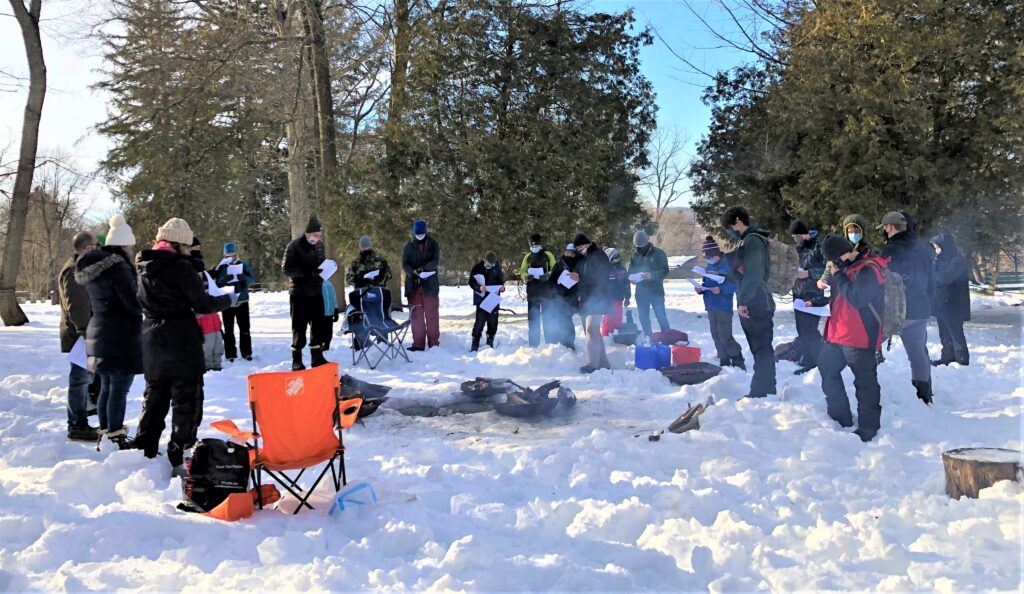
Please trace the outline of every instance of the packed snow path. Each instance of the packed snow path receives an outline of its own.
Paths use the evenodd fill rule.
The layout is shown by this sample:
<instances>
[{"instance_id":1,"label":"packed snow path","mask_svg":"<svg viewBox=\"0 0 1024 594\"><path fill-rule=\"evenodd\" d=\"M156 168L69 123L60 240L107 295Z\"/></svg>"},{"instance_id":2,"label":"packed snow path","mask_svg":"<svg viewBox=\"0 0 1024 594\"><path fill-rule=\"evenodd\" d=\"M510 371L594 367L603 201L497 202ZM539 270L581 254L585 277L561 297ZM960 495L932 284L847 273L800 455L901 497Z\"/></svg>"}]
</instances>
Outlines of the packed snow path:
<instances>
[{"instance_id":1,"label":"packed snow path","mask_svg":"<svg viewBox=\"0 0 1024 594\"><path fill-rule=\"evenodd\" d=\"M453 399L461 381L475 376L510 377L534 386L559 378L581 398L570 414L530 422L487 414L409 417L386 407L346 434L349 479L373 484L380 503L331 516L306 511L294 516L272 509L233 525L174 510L181 491L164 457L148 461L137 451L118 452L107 442L102 450L65 440L66 360L58 350L57 307L29 305L30 326L0 329L0 590L327 590L606 591L1021 590L1024 492L1009 481L983 491L980 500L950 501L944 493L941 451L974 445L1022 449L1022 355L1020 309L1008 299L975 298L975 320L967 325L973 365L934 369L935 405L927 408L914 397L905 356L898 339L878 373L882 386L882 429L875 441L866 445L828 419L817 372L797 377L792 363L779 364L780 395L757 401L742 400L750 375L731 368L703 385L677 388L655 371L632 371L632 349L608 347L614 370L581 376L582 355L559 347L527 348L525 322L501 323L497 349L469 354L469 290L446 287L442 294L442 348L413 355L413 364L388 362L375 372L351 368L347 339L337 338L329 357L358 378L393 386L391 404L441 404ZM245 377L252 372L288 369L290 335L286 294L254 294L252 302L255 361L225 364L225 371L207 375L203 436L217 436L207 423L225 417L249 427ZM684 282L669 282L670 319L715 361L701 302ZM648 440L687 407L710 396L716 403L701 418L701 430ZM790 307L782 303L776 317L776 344L795 335ZM137 377L130 394L126 424L134 431L145 381ZM931 326L932 356L938 355L937 330ZM526 312L513 297L506 306ZM734 334L746 347L737 320Z\"/></svg>"}]
</instances>

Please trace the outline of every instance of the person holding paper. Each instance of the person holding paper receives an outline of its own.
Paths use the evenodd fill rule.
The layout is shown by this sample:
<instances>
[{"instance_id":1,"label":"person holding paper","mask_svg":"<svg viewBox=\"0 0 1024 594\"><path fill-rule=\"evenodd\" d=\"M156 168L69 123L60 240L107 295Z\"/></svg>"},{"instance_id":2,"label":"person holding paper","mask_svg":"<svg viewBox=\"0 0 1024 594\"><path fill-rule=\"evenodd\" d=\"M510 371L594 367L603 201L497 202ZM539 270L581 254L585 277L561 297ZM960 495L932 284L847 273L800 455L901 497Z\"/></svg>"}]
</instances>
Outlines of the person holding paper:
<instances>
[{"instance_id":1,"label":"person holding paper","mask_svg":"<svg viewBox=\"0 0 1024 594\"><path fill-rule=\"evenodd\" d=\"M541 345L541 332L543 327L545 341L549 343L556 342L555 333L546 320L549 316L544 310L551 297L552 287L549 281L550 275L556 263L555 256L543 247L543 237L538 232L529 236L530 247L528 252L523 258L519 272L520 278L526 285L528 309L528 328L529 343L532 348Z\"/></svg>"},{"instance_id":2,"label":"person holding paper","mask_svg":"<svg viewBox=\"0 0 1024 594\"><path fill-rule=\"evenodd\" d=\"M215 270L216 285L223 287L231 286L238 295L239 305L222 311L224 349L226 358L232 363L237 357L240 350L243 359L252 361L252 349L250 331L249 288L255 284L256 279L249 263L239 258L237 244L233 242L226 242L223 247L224 257ZM234 330L237 321L239 332L239 343L237 350Z\"/></svg>"},{"instance_id":3,"label":"person holding paper","mask_svg":"<svg viewBox=\"0 0 1024 594\"><path fill-rule=\"evenodd\" d=\"M438 346L440 338L439 309L440 282L437 275L440 261L440 244L433 236L428 234L427 222L421 219L414 221L412 231L413 237L405 244L402 257L402 267L405 274L405 295L409 304L419 306L411 312L413 341L410 351L421 351Z\"/></svg>"},{"instance_id":4,"label":"person holding paper","mask_svg":"<svg viewBox=\"0 0 1024 594\"><path fill-rule=\"evenodd\" d=\"M74 255L63 265L58 277L58 287L60 298L60 344L62 353L71 353L78 341L84 341L91 314L89 295L84 285L78 283L75 279L75 268L78 259L98 248L96 235L88 231L81 231L74 236L73 243ZM67 414L67 439L74 441L85 441L96 442L98 435L95 428L88 424L88 411L89 389L94 380L94 376L87 368L71 363L68 381Z\"/></svg>"},{"instance_id":5,"label":"person holding paper","mask_svg":"<svg viewBox=\"0 0 1024 594\"><path fill-rule=\"evenodd\" d=\"M109 220L110 226L104 247L84 254L76 261L75 281L86 288L91 306L92 315L88 323L85 340L89 371L100 377L101 385L97 406L99 425L97 440L104 434L121 449L132 447L123 423L128 393L136 375L143 372L143 357L141 340L142 326L142 312L137 295L136 269L132 264L131 250L136 242L132 229L119 213Z\"/></svg>"},{"instance_id":6,"label":"person holding paper","mask_svg":"<svg viewBox=\"0 0 1024 594\"><path fill-rule=\"evenodd\" d=\"M487 333L486 345L493 348L499 320L499 308L491 294L495 292L499 295L505 291L505 276L495 252L488 251L482 260L477 262L470 272L469 285L473 292L473 303L475 307L475 321L472 331L472 342L470 350L474 352L478 350L485 325Z\"/></svg>"},{"instance_id":7,"label":"person holding paper","mask_svg":"<svg viewBox=\"0 0 1024 594\"><path fill-rule=\"evenodd\" d=\"M941 347L940 359L931 361L932 366L940 366L955 362L964 366L969 365L969 349L963 328L964 322L970 320L971 314L969 284L970 264L951 233L945 232L932 237L929 242L935 253L934 272L936 288L934 296L933 315L937 318Z\"/></svg>"},{"instance_id":8,"label":"person holding paper","mask_svg":"<svg viewBox=\"0 0 1024 594\"><path fill-rule=\"evenodd\" d=\"M634 235L634 243L636 250L631 258L627 272L636 282L635 298L640 322L643 333L648 336L652 336L652 327L650 319L650 310L653 309L661 331L670 329L665 306L664 281L669 272L667 256L664 251L652 244L647 233L639 229Z\"/></svg>"},{"instance_id":9,"label":"person holding paper","mask_svg":"<svg viewBox=\"0 0 1024 594\"><path fill-rule=\"evenodd\" d=\"M224 352L221 319L218 313L197 314L197 320L203 335L203 348L206 371L221 371L222 363ZM212 276L207 273L203 256L201 252L201 243L198 236L193 235L190 258L198 274L206 283L208 294L214 295L218 294L218 287Z\"/></svg>"},{"instance_id":10,"label":"person holding paper","mask_svg":"<svg viewBox=\"0 0 1024 594\"><path fill-rule=\"evenodd\" d=\"M789 229L799 257L799 263L792 291L794 301L808 307L824 307L828 302L823 290L818 287L817 282L825 272L825 259L822 253L817 231L809 228L801 219L793 220ZM794 309L794 313L801 358L798 369L793 373L800 375L815 368L822 345L822 338L818 328L820 317L811 313Z\"/></svg>"},{"instance_id":11,"label":"person holding paper","mask_svg":"<svg viewBox=\"0 0 1024 594\"><path fill-rule=\"evenodd\" d=\"M737 286L738 315L754 360L754 371L749 393L744 397L759 398L776 393L776 373L774 351L772 345L774 325L773 318L776 309L774 299L766 285L769 264L767 239L769 232L752 223L749 214L744 207L730 207L722 216L721 223L729 235L740 242L734 267L733 281Z\"/></svg>"},{"instance_id":12,"label":"person holding paper","mask_svg":"<svg viewBox=\"0 0 1024 594\"><path fill-rule=\"evenodd\" d=\"M137 260L140 273L138 295L144 315L142 342L143 364L146 382L143 405L134 444L150 459L157 456L168 409L172 409L171 434L166 456L172 467L172 476L184 476L184 451L195 443L197 430L202 421L204 356L202 335L195 314L215 313L237 304L238 294L211 296L189 259L193 234L187 222L178 218L172 218L159 228L154 246L140 253Z\"/></svg>"},{"instance_id":13,"label":"person holding paper","mask_svg":"<svg viewBox=\"0 0 1024 594\"><path fill-rule=\"evenodd\" d=\"M321 333L324 306L322 292L323 279L320 268L325 259L324 247L322 241L322 226L316 216L311 216L303 235L291 241L286 248L282 264L283 273L290 279L289 295L292 336L292 371L305 369L302 352L307 343L307 331L309 335L309 345L312 365L321 365L326 362L323 355L323 349L326 338Z\"/></svg>"},{"instance_id":14,"label":"person holding paper","mask_svg":"<svg viewBox=\"0 0 1024 594\"><path fill-rule=\"evenodd\" d=\"M712 236L707 235L703 244L702 251L707 263L705 272L727 278L720 282L706 276L702 277L701 286L697 288L697 292L702 295L709 322L710 329L721 367L731 366L746 370L745 363L740 345L733 336L733 303L735 291L735 285L727 280L731 270L729 261L722 252L719 245Z\"/></svg>"},{"instance_id":15,"label":"person holding paper","mask_svg":"<svg viewBox=\"0 0 1024 594\"><path fill-rule=\"evenodd\" d=\"M556 342L570 349L575 349L575 325L572 317L579 312L578 277L575 273L580 258L576 251L574 243L566 244L562 257L557 261L550 274L549 279L551 293L544 318L545 329L550 328L552 339L548 342Z\"/></svg>"},{"instance_id":16,"label":"person holding paper","mask_svg":"<svg viewBox=\"0 0 1024 594\"><path fill-rule=\"evenodd\" d=\"M577 274L579 285L580 313L584 320L584 328L587 338L587 346L588 364L581 368L581 373L591 373L599 369L610 369L603 338L601 334L601 324L603 317L612 311L609 278L610 265L606 253L583 232L577 232L573 242L581 258L577 266Z\"/></svg>"},{"instance_id":17,"label":"person holding paper","mask_svg":"<svg viewBox=\"0 0 1024 594\"><path fill-rule=\"evenodd\" d=\"M386 287L392 275L388 262L375 251L370 237L362 236L358 244L360 250L359 255L351 262L346 275L346 282L356 290L370 287Z\"/></svg>"},{"instance_id":18,"label":"person holding paper","mask_svg":"<svg viewBox=\"0 0 1024 594\"><path fill-rule=\"evenodd\" d=\"M624 308L629 306L631 294L631 290L626 269L621 262L621 254L615 247L607 247L604 252L608 257L610 266L608 279L610 296L612 300L612 312L606 315L602 321L601 332L602 336L609 336L621 327L623 323L623 314Z\"/></svg>"},{"instance_id":19,"label":"person holding paper","mask_svg":"<svg viewBox=\"0 0 1024 594\"><path fill-rule=\"evenodd\" d=\"M830 235L824 239L822 247L823 257L833 264L830 301L831 316L825 320L824 342L818 361L822 389L825 395L828 415L843 427L850 427L854 424L842 372L848 366L853 373L858 412L856 433L864 443L871 441L880 429L880 388L877 378L877 361L875 353L882 343L882 323L875 313L884 311L884 278L881 270L889 265L885 259L872 257L869 250L859 250L846 238L836 235Z\"/></svg>"}]
</instances>

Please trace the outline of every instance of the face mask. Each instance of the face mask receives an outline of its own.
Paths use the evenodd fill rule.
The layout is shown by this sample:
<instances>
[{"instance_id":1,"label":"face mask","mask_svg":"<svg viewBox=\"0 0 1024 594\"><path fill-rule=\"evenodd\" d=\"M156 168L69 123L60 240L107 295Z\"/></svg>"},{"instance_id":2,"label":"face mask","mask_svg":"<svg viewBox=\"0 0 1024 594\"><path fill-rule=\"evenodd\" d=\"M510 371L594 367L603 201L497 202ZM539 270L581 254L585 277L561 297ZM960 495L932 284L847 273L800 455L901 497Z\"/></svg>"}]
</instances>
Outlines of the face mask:
<instances>
[{"instance_id":1,"label":"face mask","mask_svg":"<svg viewBox=\"0 0 1024 594\"><path fill-rule=\"evenodd\" d=\"M941 248L936 246L934 249L936 255L940 255L942 253L942 249Z\"/></svg>"},{"instance_id":2,"label":"face mask","mask_svg":"<svg viewBox=\"0 0 1024 594\"><path fill-rule=\"evenodd\" d=\"M486 264L484 265L485 269L489 270L493 268L495 266L492 264Z\"/></svg>"},{"instance_id":3,"label":"face mask","mask_svg":"<svg viewBox=\"0 0 1024 594\"><path fill-rule=\"evenodd\" d=\"M307 238L307 242L311 245L316 245L318 242L319 244L319 238Z\"/></svg>"},{"instance_id":4,"label":"face mask","mask_svg":"<svg viewBox=\"0 0 1024 594\"><path fill-rule=\"evenodd\" d=\"M581 247L576 251L581 254L586 255L589 249L589 245Z\"/></svg>"},{"instance_id":5,"label":"face mask","mask_svg":"<svg viewBox=\"0 0 1024 594\"><path fill-rule=\"evenodd\" d=\"M727 234L732 237L737 239L741 238L741 234L740 232L730 228L726 230Z\"/></svg>"},{"instance_id":6,"label":"face mask","mask_svg":"<svg viewBox=\"0 0 1024 594\"><path fill-rule=\"evenodd\" d=\"M720 257L716 256L714 257L707 257L706 259L708 264L716 264L720 261Z\"/></svg>"},{"instance_id":7,"label":"face mask","mask_svg":"<svg viewBox=\"0 0 1024 594\"><path fill-rule=\"evenodd\" d=\"M531 252L535 254L540 252L542 248L540 247L542 246L531 246L530 249Z\"/></svg>"},{"instance_id":8,"label":"face mask","mask_svg":"<svg viewBox=\"0 0 1024 594\"><path fill-rule=\"evenodd\" d=\"M425 239L426 235L424 234L417 234L414 236L418 241L422 241Z\"/></svg>"}]
</instances>

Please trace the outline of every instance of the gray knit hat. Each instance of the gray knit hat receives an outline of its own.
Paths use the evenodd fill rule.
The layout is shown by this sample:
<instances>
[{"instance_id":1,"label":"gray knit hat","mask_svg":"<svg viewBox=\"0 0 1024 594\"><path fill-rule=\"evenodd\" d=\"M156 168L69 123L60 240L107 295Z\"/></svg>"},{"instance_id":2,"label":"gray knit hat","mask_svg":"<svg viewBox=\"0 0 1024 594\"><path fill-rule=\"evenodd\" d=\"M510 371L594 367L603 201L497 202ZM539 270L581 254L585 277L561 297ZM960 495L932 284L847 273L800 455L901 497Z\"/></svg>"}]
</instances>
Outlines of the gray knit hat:
<instances>
[{"instance_id":1,"label":"gray knit hat","mask_svg":"<svg viewBox=\"0 0 1024 594\"><path fill-rule=\"evenodd\" d=\"M647 233L642 230L638 230L634 235L633 242L636 247L643 247L650 243L650 239Z\"/></svg>"},{"instance_id":2,"label":"gray knit hat","mask_svg":"<svg viewBox=\"0 0 1024 594\"><path fill-rule=\"evenodd\" d=\"M370 249L374 246L370 237L365 235L359 239L358 246L360 250L365 250Z\"/></svg>"}]
</instances>

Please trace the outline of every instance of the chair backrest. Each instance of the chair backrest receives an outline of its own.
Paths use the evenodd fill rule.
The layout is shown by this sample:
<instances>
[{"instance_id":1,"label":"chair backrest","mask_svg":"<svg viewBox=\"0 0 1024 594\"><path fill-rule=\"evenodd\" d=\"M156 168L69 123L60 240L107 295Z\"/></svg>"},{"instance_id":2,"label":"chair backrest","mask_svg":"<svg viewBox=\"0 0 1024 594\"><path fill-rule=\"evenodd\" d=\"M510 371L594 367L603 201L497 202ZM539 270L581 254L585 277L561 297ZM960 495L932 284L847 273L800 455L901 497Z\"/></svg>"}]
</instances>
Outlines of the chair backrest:
<instances>
[{"instance_id":1,"label":"chair backrest","mask_svg":"<svg viewBox=\"0 0 1024 594\"><path fill-rule=\"evenodd\" d=\"M371 327L381 327L385 326L385 320L391 317L385 312L384 303L384 289L379 287L366 288L362 295L360 308L363 313L366 324Z\"/></svg>"},{"instance_id":2,"label":"chair backrest","mask_svg":"<svg viewBox=\"0 0 1024 594\"><path fill-rule=\"evenodd\" d=\"M339 369L337 363L332 363L302 371L258 373L248 376L249 398L253 411L254 421L262 442L260 453L260 460L275 465L296 464L295 468L302 468L306 462L313 464L330 458L339 445L339 439L335 424L340 388Z\"/></svg>"}]
</instances>

